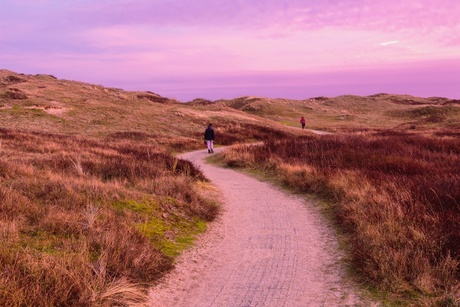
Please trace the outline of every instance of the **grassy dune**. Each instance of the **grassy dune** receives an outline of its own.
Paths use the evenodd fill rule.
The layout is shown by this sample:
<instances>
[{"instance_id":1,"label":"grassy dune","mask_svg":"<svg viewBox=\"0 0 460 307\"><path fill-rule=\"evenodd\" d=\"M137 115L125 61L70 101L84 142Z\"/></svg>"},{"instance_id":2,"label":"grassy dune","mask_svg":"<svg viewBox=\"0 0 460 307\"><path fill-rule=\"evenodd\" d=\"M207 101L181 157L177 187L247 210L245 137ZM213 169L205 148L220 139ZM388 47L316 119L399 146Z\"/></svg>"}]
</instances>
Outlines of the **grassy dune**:
<instances>
[{"instance_id":1,"label":"grassy dune","mask_svg":"<svg viewBox=\"0 0 460 307\"><path fill-rule=\"evenodd\" d=\"M192 241L194 235L205 229L205 222L213 219L218 211L217 204L201 196L196 185L205 181L201 173L186 161L178 160L154 146L125 140L90 141L76 137L38 133L30 133L1 129L0 196L0 234L2 242L0 253L2 272L0 279L0 306L108 305L141 302L146 294L146 287L172 267L174 257Z\"/></svg>"},{"instance_id":2,"label":"grassy dune","mask_svg":"<svg viewBox=\"0 0 460 307\"><path fill-rule=\"evenodd\" d=\"M74 81L56 79L55 77L46 75L23 75L0 69L0 120L2 127L21 130L73 135L100 139L116 134L120 135L124 133L129 138L138 133L141 139L146 133L159 147L166 147L172 151L183 151L187 149L202 148L202 134L208 123L212 122L219 135L218 144L225 144L229 142L254 140L252 133L260 135L283 129L283 125L228 107L221 103L204 104L198 103L184 104L150 92L131 92Z\"/></svg>"},{"instance_id":3,"label":"grassy dune","mask_svg":"<svg viewBox=\"0 0 460 307\"><path fill-rule=\"evenodd\" d=\"M329 205L329 210L339 228L345 235L352 265L364 283L391 294L389 299L395 302L428 305L457 306L460 300L460 139L448 137L430 137L413 134L380 132L376 134L312 136L297 137L291 140L269 139L261 146L237 146L225 152L223 158L227 165L261 170L278 181L298 191L321 196Z\"/></svg>"},{"instance_id":4,"label":"grassy dune","mask_svg":"<svg viewBox=\"0 0 460 307\"><path fill-rule=\"evenodd\" d=\"M420 133L450 133L460 130L460 100L452 100L438 97L424 98L400 95L382 94L378 94L365 97L357 96L317 97L300 100L276 99L257 97L243 97L232 100L222 100L221 102L233 108L291 126L299 127L299 118L305 115L307 128L326 131L341 132L359 131L371 129L387 129L408 130Z\"/></svg>"},{"instance_id":5,"label":"grassy dune","mask_svg":"<svg viewBox=\"0 0 460 307\"><path fill-rule=\"evenodd\" d=\"M0 232L2 243L0 250L0 306L60 306L91 305L104 306L142 304L145 300L148 288L174 266L174 259L185 248L191 244L198 233L205 231L207 222L213 220L218 212L215 192L201 173L189 163L175 158L173 153L202 148L203 131L209 121L213 122L217 133L217 143L222 145L261 140L271 135L286 136L282 124L272 123L219 104L205 105L195 102L187 105L149 92L131 92L78 82L58 79L45 75L24 75L2 70L0 74Z\"/></svg>"},{"instance_id":6,"label":"grassy dune","mask_svg":"<svg viewBox=\"0 0 460 307\"><path fill-rule=\"evenodd\" d=\"M147 288L174 266L174 259L219 212L215 192L200 172L187 162L174 158L175 153L202 148L203 131L210 121L215 128L218 146L265 141L264 147L237 147L225 154L227 164L261 169L297 189L321 195L330 201L338 224L348 235L353 265L366 282L402 298L403 303L415 296L418 302L458 303L458 222L458 137L460 133L459 101L440 98L422 98L385 94L362 97L350 96L309 98L304 100L294 100L247 97L212 102L201 99L183 103L149 92L132 92L69 80L61 80L49 75L26 75L0 69L0 267L0 305L11 306L140 305L145 300ZM298 128L300 116L306 116L308 128L338 132L337 136L317 138Z\"/></svg>"}]
</instances>

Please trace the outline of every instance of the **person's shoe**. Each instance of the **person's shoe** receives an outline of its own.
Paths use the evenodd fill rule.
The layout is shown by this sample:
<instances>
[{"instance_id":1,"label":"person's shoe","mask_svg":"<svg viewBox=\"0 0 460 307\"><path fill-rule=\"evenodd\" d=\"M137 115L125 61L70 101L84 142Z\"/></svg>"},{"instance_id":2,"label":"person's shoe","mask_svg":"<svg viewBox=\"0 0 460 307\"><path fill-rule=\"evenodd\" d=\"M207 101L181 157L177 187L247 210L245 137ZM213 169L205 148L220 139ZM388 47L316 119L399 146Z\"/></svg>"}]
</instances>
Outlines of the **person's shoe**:
<instances>
[{"instance_id":1,"label":"person's shoe","mask_svg":"<svg viewBox=\"0 0 460 307\"><path fill-rule=\"evenodd\" d=\"M211 151L212 154L214 152L212 148Z\"/></svg>"},{"instance_id":2,"label":"person's shoe","mask_svg":"<svg viewBox=\"0 0 460 307\"><path fill-rule=\"evenodd\" d=\"M208 149L208 153L211 153L211 150Z\"/></svg>"}]
</instances>

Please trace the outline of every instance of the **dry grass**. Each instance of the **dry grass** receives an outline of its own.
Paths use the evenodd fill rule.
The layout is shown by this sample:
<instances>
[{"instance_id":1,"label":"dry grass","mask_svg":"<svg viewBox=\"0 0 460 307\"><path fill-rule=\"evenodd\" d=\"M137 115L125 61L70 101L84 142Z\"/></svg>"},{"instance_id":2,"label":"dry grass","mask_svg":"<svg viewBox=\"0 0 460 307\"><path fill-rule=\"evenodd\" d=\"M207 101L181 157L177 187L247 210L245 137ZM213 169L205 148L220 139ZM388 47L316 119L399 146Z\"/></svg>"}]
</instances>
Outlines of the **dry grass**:
<instances>
[{"instance_id":1,"label":"dry grass","mask_svg":"<svg viewBox=\"0 0 460 307\"><path fill-rule=\"evenodd\" d=\"M401 298L405 301L420 304L454 305L460 303L459 289L460 275L460 157L460 141L455 138L443 138L394 133L378 133L374 135L345 136L299 137L292 140L267 140L263 146L240 146L226 152L223 157L228 165L256 168L271 174L281 182L299 191L321 195L331 203L336 222L347 235L352 264L365 283L393 294L393 298Z\"/></svg>"},{"instance_id":2,"label":"dry grass","mask_svg":"<svg viewBox=\"0 0 460 307\"><path fill-rule=\"evenodd\" d=\"M203 193L204 178L191 164L174 158L171 154L201 148L204 128L212 121L216 133L218 146L267 140L290 140L292 135L305 134L301 129L289 129L285 126L298 126L298 117L306 115L308 128L338 131L366 131L369 127L405 129L423 134L429 129L439 136L459 137L458 102L441 98L419 98L382 94L365 97L344 96L335 98L319 97L297 101L293 100L244 97L228 101L211 102L198 100L186 105L150 92L131 92L79 82L58 79L48 75L24 75L0 69L0 237L3 243L0 249L0 304L5 306L140 305L147 286L172 267L174 258L217 213L215 198ZM335 161L340 155L324 156L338 148L347 148L337 140L325 143L298 138L300 146L314 146L319 157L305 164L305 156L295 162L285 159L294 153L279 154L283 147L267 141L269 151L262 154L243 146L226 156L228 164L239 166L256 166L267 171L276 171L286 183L339 200L336 216L348 232L362 234L350 240L359 247L353 259L364 277L396 293L433 293L433 297L451 297L457 292L448 286L456 283L458 254L447 253L453 240L435 236L451 231L446 226L459 221L445 215L448 210L435 205L417 213L427 228L419 229L412 217L413 212L425 199L414 199L403 184L391 186L392 176L372 176L357 168L349 169L323 161ZM433 187L429 185L419 191L435 204L444 202L444 186ZM437 247L407 254L410 249L385 250L389 242L398 247L408 236L414 247L428 246L437 240ZM421 274L412 274L406 257L414 257L419 264ZM358 224L369 215L378 220L374 227ZM405 159L403 171L425 167ZM378 262L383 251L387 258L401 259L394 264ZM359 152L350 154L347 159L366 160ZM432 177L449 182L455 177L443 177L440 171ZM380 208L391 220L380 221ZM396 157L392 166L399 166L403 158ZM379 163L379 156L375 154L369 163ZM375 245L363 245L370 238L375 239ZM399 202L412 205L400 207Z\"/></svg>"},{"instance_id":3,"label":"dry grass","mask_svg":"<svg viewBox=\"0 0 460 307\"><path fill-rule=\"evenodd\" d=\"M173 257L193 239L193 235L203 230L204 222L211 220L218 214L216 205L200 196L196 188L205 177L188 162L176 159L155 146L128 140L92 140L69 136L38 133L31 133L0 129L1 148L0 175L0 234L2 241L0 252L2 271L0 278L0 306L72 306L77 305L126 306L134 302L140 303L146 296L146 287L172 267Z\"/></svg>"},{"instance_id":4,"label":"dry grass","mask_svg":"<svg viewBox=\"0 0 460 307\"><path fill-rule=\"evenodd\" d=\"M240 110L291 126L299 127L299 118L305 115L307 128L319 130L343 132L373 129L409 129L413 132L423 132L437 130L441 133L455 129L457 134L460 127L460 101L437 97L425 98L401 95L379 94L364 97L347 95L335 97L317 97L300 100L278 99L251 97L243 97L231 100L223 100L222 102L231 107Z\"/></svg>"},{"instance_id":5,"label":"dry grass","mask_svg":"<svg viewBox=\"0 0 460 307\"><path fill-rule=\"evenodd\" d=\"M145 296L147 287L172 268L174 259L217 214L217 204L214 198L203 192L205 177L190 163L174 158L173 153L202 148L203 131L210 120L216 130L216 143L224 145L260 140L273 135L285 136L281 125L229 108L222 104L185 104L148 92L131 92L78 82L62 80L46 75L24 75L0 69L0 236L3 242L0 252L2 274L0 278L0 305L23 306L123 305L140 304Z\"/></svg>"},{"instance_id":6,"label":"dry grass","mask_svg":"<svg viewBox=\"0 0 460 307\"><path fill-rule=\"evenodd\" d=\"M193 103L185 104L148 92L131 92L84 83L57 79L51 76L39 75L34 76L17 74L4 70L0 70L0 117L1 127L26 131L40 131L49 133L75 135L94 138L104 138L136 140L141 142L145 139L159 147L166 148L171 152L180 152L202 148L203 132L209 122L213 123L217 135L216 143L224 145L234 142L245 142L264 138L273 131L283 130L283 125L230 108L220 102L207 105ZM259 127L266 132L261 133Z\"/></svg>"}]
</instances>

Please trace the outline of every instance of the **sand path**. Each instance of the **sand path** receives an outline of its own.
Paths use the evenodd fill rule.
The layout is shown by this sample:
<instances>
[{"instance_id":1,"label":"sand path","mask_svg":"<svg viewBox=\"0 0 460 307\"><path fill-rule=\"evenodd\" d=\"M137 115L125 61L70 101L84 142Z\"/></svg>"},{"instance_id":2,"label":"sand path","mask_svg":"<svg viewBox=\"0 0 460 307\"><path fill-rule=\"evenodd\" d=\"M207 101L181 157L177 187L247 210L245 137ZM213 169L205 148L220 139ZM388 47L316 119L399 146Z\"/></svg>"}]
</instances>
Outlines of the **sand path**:
<instances>
[{"instance_id":1,"label":"sand path","mask_svg":"<svg viewBox=\"0 0 460 307\"><path fill-rule=\"evenodd\" d=\"M207 164L203 161L209 154L204 150L184 154L180 157L191 161L201 169L204 173L223 194L225 204L221 215L217 221L210 224L208 231L198 239L197 245L187 251L180 257L175 269L157 286L151 290L149 306L332 306L349 306L364 305L359 300L352 282L346 280L337 241L333 231L315 207L303 198L286 193L267 183L262 182L236 171Z\"/></svg>"}]
</instances>

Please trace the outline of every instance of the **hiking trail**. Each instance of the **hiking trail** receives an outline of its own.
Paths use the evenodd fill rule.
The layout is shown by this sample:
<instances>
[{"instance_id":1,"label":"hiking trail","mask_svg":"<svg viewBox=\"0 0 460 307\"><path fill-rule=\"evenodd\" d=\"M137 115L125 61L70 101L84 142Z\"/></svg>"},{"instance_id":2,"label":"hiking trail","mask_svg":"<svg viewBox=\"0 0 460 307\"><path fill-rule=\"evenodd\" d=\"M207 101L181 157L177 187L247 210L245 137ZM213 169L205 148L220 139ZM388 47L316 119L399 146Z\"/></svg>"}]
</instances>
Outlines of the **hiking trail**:
<instances>
[{"instance_id":1,"label":"hiking trail","mask_svg":"<svg viewBox=\"0 0 460 307\"><path fill-rule=\"evenodd\" d=\"M310 202L304 198L289 194L268 183L262 182L240 172L205 163L204 159L209 155L205 149L180 155L180 158L189 160L201 169L205 175L222 193L224 200L222 212L216 221L209 224L208 231L199 237L195 245L180 256L174 270L165 277L150 293L149 306L220 306L356 306L365 305L352 281L347 278L341 261L342 257L334 231L326 220ZM214 150L218 153L222 148Z\"/></svg>"}]
</instances>

